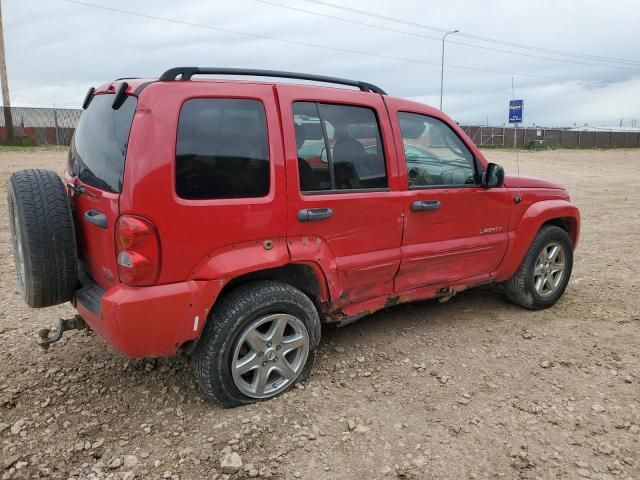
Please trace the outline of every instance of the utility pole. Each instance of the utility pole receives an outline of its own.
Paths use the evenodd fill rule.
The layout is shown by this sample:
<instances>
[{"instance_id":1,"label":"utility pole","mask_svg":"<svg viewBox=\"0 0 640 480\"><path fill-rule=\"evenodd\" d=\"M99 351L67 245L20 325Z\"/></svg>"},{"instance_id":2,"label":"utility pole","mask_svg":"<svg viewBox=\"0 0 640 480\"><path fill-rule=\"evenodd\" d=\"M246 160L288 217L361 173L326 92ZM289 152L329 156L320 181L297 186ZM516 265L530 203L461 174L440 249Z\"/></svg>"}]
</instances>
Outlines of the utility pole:
<instances>
[{"instance_id":1,"label":"utility pole","mask_svg":"<svg viewBox=\"0 0 640 480\"><path fill-rule=\"evenodd\" d=\"M0 1L0 79L2 90L3 110L5 122L5 127L7 134L6 140L9 144L13 139L13 125L8 82L8 78L6 64L4 38L4 32L3 25L1 0Z\"/></svg>"},{"instance_id":2,"label":"utility pole","mask_svg":"<svg viewBox=\"0 0 640 480\"><path fill-rule=\"evenodd\" d=\"M443 100L443 86L444 64L445 44L445 40L447 36L451 34L458 33L459 31L460 30L456 30L448 32L443 36L442 40L442 44L441 67L441 74L440 97L440 110L442 110Z\"/></svg>"}]
</instances>

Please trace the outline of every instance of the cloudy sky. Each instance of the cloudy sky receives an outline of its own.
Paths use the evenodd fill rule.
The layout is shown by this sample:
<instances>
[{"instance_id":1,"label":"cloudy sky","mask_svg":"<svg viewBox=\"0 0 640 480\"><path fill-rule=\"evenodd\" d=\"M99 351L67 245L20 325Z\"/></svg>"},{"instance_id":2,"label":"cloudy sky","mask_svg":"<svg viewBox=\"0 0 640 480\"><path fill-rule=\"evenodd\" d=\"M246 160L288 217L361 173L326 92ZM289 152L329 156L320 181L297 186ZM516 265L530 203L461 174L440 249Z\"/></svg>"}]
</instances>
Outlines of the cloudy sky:
<instances>
[{"instance_id":1,"label":"cloudy sky","mask_svg":"<svg viewBox=\"0 0 640 480\"><path fill-rule=\"evenodd\" d=\"M241 67L297 71L352 78L378 84L391 95L413 98L437 107L439 103L441 40L444 31L457 29L461 32L447 37L443 109L460 123L488 123L499 126L507 120L507 104L512 95L511 82L515 76L515 96L525 100L525 125L620 125L630 126L634 118L640 127L640 3L636 0L542 0L526 2L507 0L397 0L392 2L364 0L198 0L85 0L2 0L10 87L14 105L43 106L51 105L78 106L88 87L122 76L158 77L167 67L187 65ZM138 13L134 15L96 7L89 4Z\"/></svg>"}]
</instances>

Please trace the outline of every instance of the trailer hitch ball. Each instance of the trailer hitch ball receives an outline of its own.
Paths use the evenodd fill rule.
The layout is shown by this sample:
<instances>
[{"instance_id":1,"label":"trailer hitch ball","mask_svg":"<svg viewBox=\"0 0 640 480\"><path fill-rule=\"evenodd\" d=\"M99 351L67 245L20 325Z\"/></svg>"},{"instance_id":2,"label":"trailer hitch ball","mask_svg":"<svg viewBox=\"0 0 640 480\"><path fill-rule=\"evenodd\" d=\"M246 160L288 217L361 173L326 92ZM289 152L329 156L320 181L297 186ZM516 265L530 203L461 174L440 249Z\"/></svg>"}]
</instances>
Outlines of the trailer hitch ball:
<instances>
[{"instance_id":1,"label":"trailer hitch ball","mask_svg":"<svg viewBox=\"0 0 640 480\"><path fill-rule=\"evenodd\" d=\"M88 329L87 325L79 315L77 315L69 319L60 319L59 322L58 327L52 331L48 328L41 328L37 333L39 338L37 342L39 346L43 348L46 352L50 345L60 340L65 331L74 330L79 330Z\"/></svg>"}]
</instances>

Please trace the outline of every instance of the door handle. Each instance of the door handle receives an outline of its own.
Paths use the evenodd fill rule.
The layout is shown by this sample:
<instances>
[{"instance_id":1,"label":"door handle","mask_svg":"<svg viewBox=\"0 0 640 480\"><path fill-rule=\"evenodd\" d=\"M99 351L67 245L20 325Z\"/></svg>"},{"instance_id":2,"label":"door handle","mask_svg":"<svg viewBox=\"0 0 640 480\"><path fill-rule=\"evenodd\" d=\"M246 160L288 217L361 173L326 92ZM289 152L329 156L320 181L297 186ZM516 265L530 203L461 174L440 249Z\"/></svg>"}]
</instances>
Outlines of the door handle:
<instances>
[{"instance_id":1,"label":"door handle","mask_svg":"<svg viewBox=\"0 0 640 480\"><path fill-rule=\"evenodd\" d=\"M84 216L85 220L101 228L106 229L108 224L107 220L107 216L105 214L95 210L86 211Z\"/></svg>"},{"instance_id":2,"label":"door handle","mask_svg":"<svg viewBox=\"0 0 640 480\"><path fill-rule=\"evenodd\" d=\"M441 204L439 200L421 200L415 201L411 204L411 211L424 211L435 210L439 208Z\"/></svg>"},{"instance_id":3,"label":"door handle","mask_svg":"<svg viewBox=\"0 0 640 480\"><path fill-rule=\"evenodd\" d=\"M302 222L309 221L316 221L326 219L331 217L333 213L332 208L312 208L306 209L299 210L298 215L298 221Z\"/></svg>"}]
</instances>

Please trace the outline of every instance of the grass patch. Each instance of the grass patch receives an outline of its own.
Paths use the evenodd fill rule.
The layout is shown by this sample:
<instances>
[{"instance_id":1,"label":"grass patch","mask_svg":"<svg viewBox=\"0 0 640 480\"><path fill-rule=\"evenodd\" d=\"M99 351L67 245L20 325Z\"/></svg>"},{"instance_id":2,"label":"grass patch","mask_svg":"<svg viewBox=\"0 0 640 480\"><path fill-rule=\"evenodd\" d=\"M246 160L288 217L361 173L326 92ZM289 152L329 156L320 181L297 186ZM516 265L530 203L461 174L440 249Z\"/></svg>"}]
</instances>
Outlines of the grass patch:
<instances>
[{"instance_id":1,"label":"grass patch","mask_svg":"<svg viewBox=\"0 0 640 480\"><path fill-rule=\"evenodd\" d=\"M58 146L54 145L10 145L0 144L0 153L5 152L21 152L25 153L32 152L41 152L45 151L60 152L64 152L69 150L69 146L65 145Z\"/></svg>"}]
</instances>

